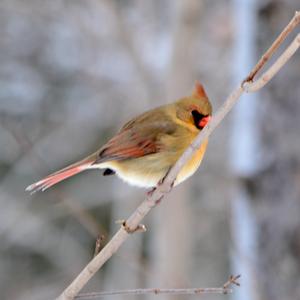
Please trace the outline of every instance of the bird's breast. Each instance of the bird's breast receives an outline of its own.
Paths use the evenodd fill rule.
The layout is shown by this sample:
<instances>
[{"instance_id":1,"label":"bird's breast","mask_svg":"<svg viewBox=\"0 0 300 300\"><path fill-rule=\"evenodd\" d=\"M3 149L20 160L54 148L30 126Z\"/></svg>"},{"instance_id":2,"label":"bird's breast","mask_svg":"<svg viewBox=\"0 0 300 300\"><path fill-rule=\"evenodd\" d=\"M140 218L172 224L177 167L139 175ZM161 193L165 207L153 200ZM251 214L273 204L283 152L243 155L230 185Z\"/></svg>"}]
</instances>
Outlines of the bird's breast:
<instances>
[{"instance_id":1,"label":"bird's breast","mask_svg":"<svg viewBox=\"0 0 300 300\"><path fill-rule=\"evenodd\" d=\"M179 173L175 182L175 186L176 185L182 182L195 173L198 168L200 165L206 150L208 142L208 139L206 139L201 145L198 150L194 153L192 157L185 165L181 170Z\"/></svg>"}]
</instances>

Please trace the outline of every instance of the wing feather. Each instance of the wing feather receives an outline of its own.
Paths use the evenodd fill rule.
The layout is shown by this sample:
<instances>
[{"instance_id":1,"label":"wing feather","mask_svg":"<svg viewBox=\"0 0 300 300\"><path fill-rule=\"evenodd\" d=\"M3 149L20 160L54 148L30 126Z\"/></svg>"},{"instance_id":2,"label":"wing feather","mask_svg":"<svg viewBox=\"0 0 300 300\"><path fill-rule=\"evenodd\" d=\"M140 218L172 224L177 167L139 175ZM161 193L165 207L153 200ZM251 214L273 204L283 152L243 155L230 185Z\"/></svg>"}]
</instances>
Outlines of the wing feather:
<instances>
[{"instance_id":1,"label":"wing feather","mask_svg":"<svg viewBox=\"0 0 300 300\"><path fill-rule=\"evenodd\" d=\"M112 160L121 160L140 157L158 152L163 149L163 145L161 141L164 136L172 134L176 129L176 125L164 111L158 111L155 109L144 114L126 123L116 136L107 142L100 150L96 164Z\"/></svg>"}]
</instances>

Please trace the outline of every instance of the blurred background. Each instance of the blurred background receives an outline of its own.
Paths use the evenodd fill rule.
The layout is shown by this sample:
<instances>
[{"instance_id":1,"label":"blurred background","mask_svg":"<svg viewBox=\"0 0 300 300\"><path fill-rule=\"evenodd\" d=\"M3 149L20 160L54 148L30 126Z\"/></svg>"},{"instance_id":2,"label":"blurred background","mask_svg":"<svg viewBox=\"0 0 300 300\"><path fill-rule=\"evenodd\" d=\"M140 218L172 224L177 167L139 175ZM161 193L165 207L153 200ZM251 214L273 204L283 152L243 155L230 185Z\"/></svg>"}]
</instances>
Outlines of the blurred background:
<instances>
[{"instance_id":1,"label":"blurred background","mask_svg":"<svg viewBox=\"0 0 300 300\"><path fill-rule=\"evenodd\" d=\"M83 173L44 192L31 196L23 189L34 181L85 156L101 146L130 118L144 111L191 93L195 80L202 81L216 111L235 86L239 83L299 8L299 0L175 0L123 0L53 0L49 1L27 0L0 0L0 204L0 281L1 299L52 299L64 289L93 256L97 234L104 235L106 243L119 227L114 221L127 218L144 197L145 191L128 186L116 177L104 177L96 170ZM144 221L148 231L144 234L134 234L85 287L84 292L93 291L153 287L221 287L231 273L242 274L242 287L229 296L233 299L300 299L300 84L300 51L261 92L244 98L212 135L207 153L199 171L190 179L175 189ZM224 299L224 295L205 295L200 299ZM157 299L153 296L120 297L128 299ZM161 297L159 299L192 299L193 296Z\"/></svg>"}]
</instances>

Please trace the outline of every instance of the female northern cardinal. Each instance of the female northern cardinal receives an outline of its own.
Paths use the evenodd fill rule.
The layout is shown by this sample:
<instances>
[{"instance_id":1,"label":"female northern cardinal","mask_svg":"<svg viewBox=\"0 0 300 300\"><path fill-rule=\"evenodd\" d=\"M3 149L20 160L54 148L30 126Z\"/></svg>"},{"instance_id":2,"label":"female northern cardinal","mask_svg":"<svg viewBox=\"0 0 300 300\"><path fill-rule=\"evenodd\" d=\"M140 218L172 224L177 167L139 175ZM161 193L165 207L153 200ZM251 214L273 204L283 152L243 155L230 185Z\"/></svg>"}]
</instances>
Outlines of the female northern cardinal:
<instances>
[{"instance_id":1,"label":"female northern cardinal","mask_svg":"<svg viewBox=\"0 0 300 300\"><path fill-rule=\"evenodd\" d=\"M43 191L63 180L87 169L105 169L103 175L107 175L116 174L125 181L130 184L142 187L154 187L163 178L194 139L199 132L208 122L211 116L212 108L202 85L197 82L194 90L191 96L180 99L174 103L165 105L146 112L126 123L116 135L111 139L101 148L90 156L59 171L50 175L43 179L27 187L26 190L32 192L41 190ZM175 185L180 183L189 177L196 171L200 164L206 149L208 140L206 140L178 174Z\"/></svg>"}]
</instances>

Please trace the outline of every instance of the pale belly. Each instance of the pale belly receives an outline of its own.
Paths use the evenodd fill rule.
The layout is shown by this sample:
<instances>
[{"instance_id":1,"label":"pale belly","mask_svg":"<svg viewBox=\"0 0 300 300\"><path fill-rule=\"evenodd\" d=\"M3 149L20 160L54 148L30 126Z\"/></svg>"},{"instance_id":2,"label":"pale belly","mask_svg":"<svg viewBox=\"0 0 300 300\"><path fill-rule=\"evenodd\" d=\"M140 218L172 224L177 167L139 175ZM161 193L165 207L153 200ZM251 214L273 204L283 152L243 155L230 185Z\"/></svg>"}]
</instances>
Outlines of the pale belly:
<instances>
[{"instance_id":1,"label":"pale belly","mask_svg":"<svg viewBox=\"0 0 300 300\"><path fill-rule=\"evenodd\" d=\"M156 186L159 181L163 178L175 162L176 162L177 158L162 159L160 156L162 154L158 153L156 154L150 155L135 159L120 161L111 161L102 163L96 166L101 169L110 168L116 172L117 176L129 184L140 187L149 188ZM174 185L177 185L182 182L195 173L201 163L204 154L207 146L208 140L206 140L196 152L193 156L186 164L179 173L176 180Z\"/></svg>"}]
</instances>

